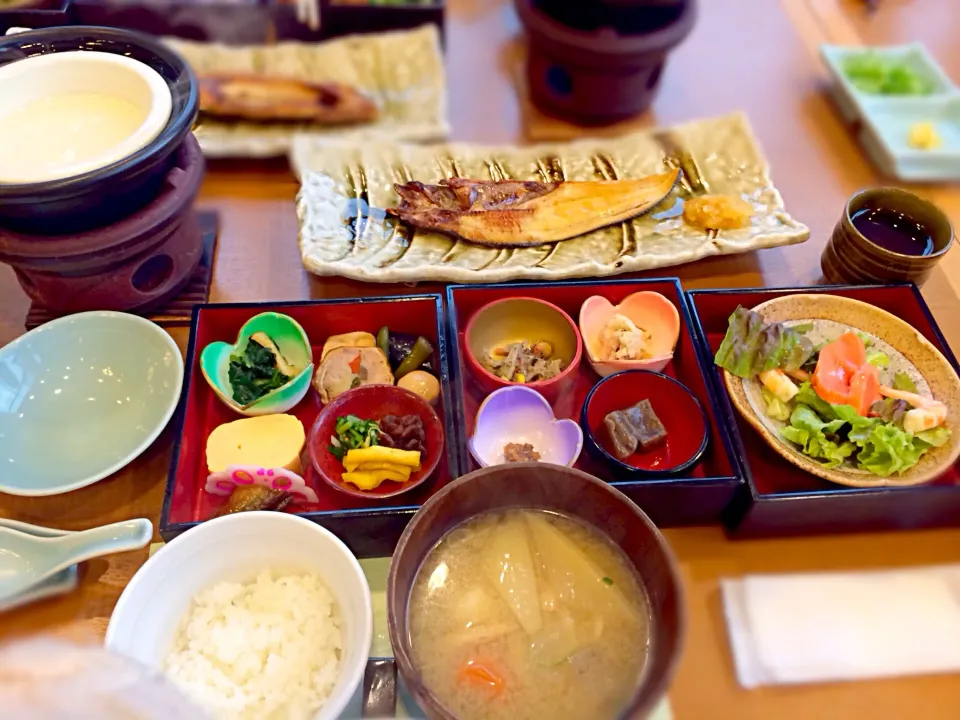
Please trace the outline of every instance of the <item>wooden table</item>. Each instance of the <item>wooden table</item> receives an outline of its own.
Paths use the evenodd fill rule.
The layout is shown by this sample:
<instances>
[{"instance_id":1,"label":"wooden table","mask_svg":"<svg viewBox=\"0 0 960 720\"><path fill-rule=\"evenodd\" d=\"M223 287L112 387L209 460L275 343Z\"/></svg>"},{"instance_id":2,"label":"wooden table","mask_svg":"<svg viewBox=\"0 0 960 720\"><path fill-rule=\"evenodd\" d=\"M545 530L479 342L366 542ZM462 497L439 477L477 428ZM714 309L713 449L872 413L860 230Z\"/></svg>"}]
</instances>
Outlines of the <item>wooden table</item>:
<instances>
[{"instance_id":1,"label":"wooden table","mask_svg":"<svg viewBox=\"0 0 960 720\"><path fill-rule=\"evenodd\" d=\"M705 261L659 274L680 274L686 287L805 285L819 281L819 254L848 196L860 187L883 183L861 153L822 92L823 70L815 54L818 42L906 42L922 37L955 80L960 80L960 51L953 42L956 12L947 0L880 0L880 9L870 17L861 2L828 0L701 0L701 17L693 34L670 61L649 122L669 123L745 109L771 162L773 175L791 213L811 227L811 239L803 245ZM718 578L746 573L869 568L960 562L960 529L769 541L728 541L718 527L667 530L682 565L690 620L686 651L669 698L679 720L801 718L956 718L960 712L960 684L955 677L926 677L884 681L745 691L735 683L719 602ZM300 265L292 200L298 187L282 164L229 163L211 166L200 203L221 212L222 231L212 294L213 301L284 300L408 291L403 286L376 286L308 276ZM449 0L448 47L452 123L456 140L506 142L522 140L520 107L504 51L520 30L509 0ZM65 496L38 500L0 496L0 515L74 529L142 515L157 521L170 452L170 430L140 459L114 478ZM144 551L91 562L83 570L82 586L75 594L0 616L0 640L40 631L99 640L120 591L147 556ZM925 296L953 348L960 350L960 251L954 250L924 288ZM0 277L0 343L21 334L27 303L6 267ZM915 190L935 200L958 222L960 218L960 189L921 186ZM183 347L186 330L172 332Z\"/></svg>"}]
</instances>

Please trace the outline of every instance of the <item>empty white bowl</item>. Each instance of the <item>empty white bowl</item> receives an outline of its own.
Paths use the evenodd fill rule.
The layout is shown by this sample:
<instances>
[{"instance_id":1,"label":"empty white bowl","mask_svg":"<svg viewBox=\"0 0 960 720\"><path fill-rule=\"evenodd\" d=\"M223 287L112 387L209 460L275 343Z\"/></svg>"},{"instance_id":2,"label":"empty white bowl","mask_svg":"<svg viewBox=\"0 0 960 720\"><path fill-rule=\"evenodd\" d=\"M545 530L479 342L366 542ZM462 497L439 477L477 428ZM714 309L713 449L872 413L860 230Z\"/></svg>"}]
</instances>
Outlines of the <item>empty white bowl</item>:
<instances>
[{"instance_id":1,"label":"empty white bowl","mask_svg":"<svg viewBox=\"0 0 960 720\"><path fill-rule=\"evenodd\" d=\"M269 568L275 578L280 574L317 574L335 599L340 616L343 645L339 677L331 694L315 716L319 720L338 718L362 680L370 649L373 623L370 589L360 564L345 545L329 531L305 519L284 513L246 512L214 519L184 533L162 548L141 567L122 594L111 617L106 636L107 648L161 671L182 620L197 594L221 582L252 582L260 572Z\"/></svg>"},{"instance_id":2,"label":"empty white bowl","mask_svg":"<svg viewBox=\"0 0 960 720\"><path fill-rule=\"evenodd\" d=\"M133 154L155 139L167 124L172 111L172 96L166 81L148 65L124 56L105 52L74 51L45 54L0 66L0 183L14 184L43 182L75 176L107 166Z\"/></svg>"},{"instance_id":3,"label":"empty white bowl","mask_svg":"<svg viewBox=\"0 0 960 720\"><path fill-rule=\"evenodd\" d=\"M180 350L169 334L157 325L139 316L111 311L92 311L59 318L32 330L0 350L0 492L28 496L54 495L87 486L121 469L148 448L170 420L179 400L183 377L183 362Z\"/></svg>"}]
</instances>

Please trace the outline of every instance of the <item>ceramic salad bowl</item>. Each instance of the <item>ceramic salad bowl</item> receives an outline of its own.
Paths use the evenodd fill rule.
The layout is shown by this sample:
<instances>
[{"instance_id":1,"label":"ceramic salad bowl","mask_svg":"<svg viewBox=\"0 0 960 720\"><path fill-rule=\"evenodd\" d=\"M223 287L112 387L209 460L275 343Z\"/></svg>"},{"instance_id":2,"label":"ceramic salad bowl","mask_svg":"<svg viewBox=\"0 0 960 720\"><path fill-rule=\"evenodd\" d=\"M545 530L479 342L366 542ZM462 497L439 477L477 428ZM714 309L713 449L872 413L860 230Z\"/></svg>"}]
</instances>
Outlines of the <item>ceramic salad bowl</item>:
<instances>
[{"instance_id":1,"label":"ceramic salad bowl","mask_svg":"<svg viewBox=\"0 0 960 720\"><path fill-rule=\"evenodd\" d=\"M213 342L206 346L201 354L200 362L203 376L219 398L230 408L241 415L254 416L287 412L303 399L309 388L313 373L312 350L309 340L301 325L288 316L272 312L265 312L253 317L243 325L235 343ZM285 384L272 390L250 403L242 404L235 400L229 373L231 361L236 357L242 356L251 337L257 333L265 333L274 343L293 373L292 378Z\"/></svg>"},{"instance_id":2,"label":"ceramic salad bowl","mask_svg":"<svg viewBox=\"0 0 960 720\"><path fill-rule=\"evenodd\" d=\"M784 431L798 438L796 430L787 430L788 426L803 429L791 412L784 411L780 420L770 410L771 397L758 378L744 379L724 370L724 381L734 406L776 452L801 469L838 484L857 487L918 485L935 479L960 458L960 379L949 361L913 327L888 312L860 301L828 294L798 294L780 297L758 305L754 310L767 322L782 322L789 327L803 327L805 336L817 347L836 340L847 332L857 333L867 347L867 358L878 356L879 385L912 388L920 397L937 400L946 406L947 415L943 426L950 432L938 440L941 444L927 448L913 466L886 476L863 468L852 456L841 461L818 460L802 451L804 447L783 437ZM905 451L892 444L887 447L873 444L871 458L876 467L891 466ZM858 451L858 459L866 449Z\"/></svg>"},{"instance_id":3,"label":"ceramic salad bowl","mask_svg":"<svg viewBox=\"0 0 960 720\"><path fill-rule=\"evenodd\" d=\"M659 293L650 291L641 291L628 296L615 306L606 297L594 296L587 299L581 307L579 318L580 331L590 366L602 377L625 370L646 370L660 372L672 358L680 330L680 322L678 310L668 299ZM618 360L610 358L605 346L604 330L618 316L625 317L637 327L649 335L645 347L650 357L643 360Z\"/></svg>"},{"instance_id":4,"label":"ceramic salad bowl","mask_svg":"<svg viewBox=\"0 0 960 720\"><path fill-rule=\"evenodd\" d=\"M536 391L524 386L515 385L495 391L483 401L477 413L474 433L467 443L471 454L481 467L505 463L504 448L509 443L529 443L540 456L541 461L558 465L572 466L579 457L583 444L583 434L579 425L573 420L556 418L548 401Z\"/></svg>"}]
</instances>

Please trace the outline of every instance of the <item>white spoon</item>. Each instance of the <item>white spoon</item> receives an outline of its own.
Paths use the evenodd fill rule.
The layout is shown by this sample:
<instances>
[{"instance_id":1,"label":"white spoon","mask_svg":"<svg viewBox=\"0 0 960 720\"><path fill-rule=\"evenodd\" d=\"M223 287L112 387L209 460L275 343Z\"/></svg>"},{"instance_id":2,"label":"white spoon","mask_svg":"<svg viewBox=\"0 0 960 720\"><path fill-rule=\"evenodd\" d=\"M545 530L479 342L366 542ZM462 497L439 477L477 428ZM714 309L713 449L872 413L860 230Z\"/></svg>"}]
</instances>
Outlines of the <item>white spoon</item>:
<instances>
[{"instance_id":1,"label":"white spoon","mask_svg":"<svg viewBox=\"0 0 960 720\"><path fill-rule=\"evenodd\" d=\"M153 526L149 520L141 518L56 537L40 537L6 527L0 526L0 602L7 600L72 565L100 556L142 548L152 540Z\"/></svg>"}]
</instances>

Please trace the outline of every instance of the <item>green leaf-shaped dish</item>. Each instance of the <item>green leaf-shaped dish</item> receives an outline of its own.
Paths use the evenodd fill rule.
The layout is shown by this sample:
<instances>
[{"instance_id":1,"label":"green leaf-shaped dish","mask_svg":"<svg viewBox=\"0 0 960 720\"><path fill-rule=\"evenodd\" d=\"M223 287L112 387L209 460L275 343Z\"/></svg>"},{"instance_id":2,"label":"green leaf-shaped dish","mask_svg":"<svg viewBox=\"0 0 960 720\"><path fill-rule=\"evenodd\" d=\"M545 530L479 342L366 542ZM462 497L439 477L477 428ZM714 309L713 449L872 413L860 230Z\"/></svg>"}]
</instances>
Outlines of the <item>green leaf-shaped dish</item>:
<instances>
[{"instance_id":1,"label":"green leaf-shaped dish","mask_svg":"<svg viewBox=\"0 0 960 720\"><path fill-rule=\"evenodd\" d=\"M207 382L221 400L237 413L247 416L286 413L302 400L309 388L313 373L312 350L308 337L299 323L284 314L265 312L253 317L243 325L235 343L214 342L205 347L200 358L201 370ZM235 401L228 374L231 357L243 353L251 336L262 331L274 342L281 354L295 372L294 377L284 385L271 391L248 405L242 405Z\"/></svg>"}]
</instances>

